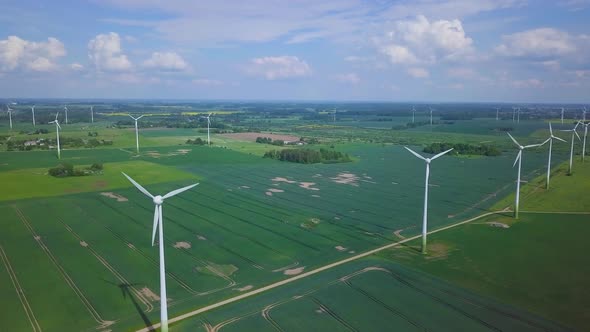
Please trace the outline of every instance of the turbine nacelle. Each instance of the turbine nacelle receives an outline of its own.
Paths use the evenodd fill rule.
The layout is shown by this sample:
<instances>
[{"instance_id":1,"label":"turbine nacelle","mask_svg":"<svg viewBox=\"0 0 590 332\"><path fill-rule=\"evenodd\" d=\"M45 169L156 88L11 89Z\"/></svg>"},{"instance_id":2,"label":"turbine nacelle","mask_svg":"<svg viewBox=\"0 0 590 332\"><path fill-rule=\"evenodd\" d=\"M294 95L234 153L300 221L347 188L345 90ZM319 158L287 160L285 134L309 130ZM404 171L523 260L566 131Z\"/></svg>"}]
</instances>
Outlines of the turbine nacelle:
<instances>
[{"instance_id":1,"label":"turbine nacelle","mask_svg":"<svg viewBox=\"0 0 590 332\"><path fill-rule=\"evenodd\" d=\"M153 199L154 204L158 205L162 205L164 201L163 197L160 195L156 195L158 196L154 196Z\"/></svg>"}]
</instances>

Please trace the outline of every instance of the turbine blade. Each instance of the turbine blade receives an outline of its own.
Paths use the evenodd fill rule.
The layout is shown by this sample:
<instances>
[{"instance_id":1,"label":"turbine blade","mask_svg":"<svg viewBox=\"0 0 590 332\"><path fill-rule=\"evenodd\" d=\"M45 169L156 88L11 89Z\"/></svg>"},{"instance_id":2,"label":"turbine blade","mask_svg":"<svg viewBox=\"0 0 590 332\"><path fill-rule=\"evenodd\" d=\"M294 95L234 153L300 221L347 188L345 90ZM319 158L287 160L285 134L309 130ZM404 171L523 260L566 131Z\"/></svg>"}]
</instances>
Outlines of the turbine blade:
<instances>
[{"instance_id":1,"label":"turbine blade","mask_svg":"<svg viewBox=\"0 0 590 332\"><path fill-rule=\"evenodd\" d=\"M176 195L180 193L190 189L198 185L200 183L196 183L179 189L177 189L168 193L161 198L166 199Z\"/></svg>"},{"instance_id":2,"label":"turbine blade","mask_svg":"<svg viewBox=\"0 0 590 332\"><path fill-rule=\"evenodd\" d=\"M447 150L436 155L431 158L431 160L432 160L436 159L453 150L453 148L452 148L448 150Z\"/></svg>"},{"instance_id":3,"label":"turbine blade","mask_svg":"<svg viewBox=\"0 0 590 332\"><path fill-rule=\"evenodd\" d=\"M126 174L122 172L123 175L139 190L147 196L153 199L153 195L152 195L144 188L130 177Z\"/></svg>"},{"instance_id":4,"label":"turbine blade","mask_svg":"<svg viewBox=\"0 0 590 332\"><path fill-rule=\"evenodd\" d=\"M577 132L575 130L574 132L576 137L581 141L581 139Z\"/></svg>"},{"instance_id":5,"label":"turbine blade","mask_svg":"<svg viewBox=\"0 0 590 332\"><path fill-rule=\"evenodd\" d=\"M549 122L549 128L551 136L553 136L552 125L551 127L551 122Z\"/></svg>"},{"instance_id":6,"label":"turbine blade","mask_svg":"<svg viewBox=\"0 0 590 332\"><path fill-rule=\"evenodd\" d=\"M513 165L514 168L516 164L521 157L522 153L522 150L520 150L519 153L518 153Z\"/></svg>"},{"instance_id":7,"label":"turbine blade","mask_svg":"<svg viewBox=\"0 0 590 332\"><path fill-rule=\"evenodd\" d=\"M552 136L552 138L556 139L563 142L565 142L567 141L563 139L555 136Z\"/></svg>"},{"instance_id":8,"label":"turbine blade","mask_svg":"<svg viewBox=\"0 0 590 332\"><path fill-rule=\"evenodd\" d=\"M142 115L140 116L135 120L138 120L145 116L146 115Z\"/></svg>"},{"instance_id":9,"label":"turbine blade","mask_svg":"<svg viewBox=\"0 0 590 332\"><path fill-rule=\"evenodd\" d=\"M128 114L129 117L135 120L136 120L132 115Z\"/></svg>"},{"instance_id":10,"label":"turbine blade","mask_svg":"<svg viewBox=\"0 0 590 332\"><path fill-rule=\"evenodd\" d=\"M155 239L159 218L158 207L156 204L154 212L153 226L152 239L152 245L153 247L155 243Z\"/></svg>"},{"instance_id":11,"label":"turbine blade","mask_svg":"<svg viewBox=\"0 0 590 332\"><path fill-rule=\"evenodd\" d=\"M59 122L55 121L57 122L55 122L58 128L61 129L61 125L60 127Z\"/></svg>"},{"instance_id":12,"label":"turbine blade","mask_svg":"<svg viewBox=\"0 0 590 332\"><path fill-rule=\"evenodd\" d=\"M510 133L507 133L508 135L516 145L520 147L520 145Z\"/></svg>"},{"instance_id":13,"label":"turbine blade","mask_svg":"<svg viewBox=\"0 0 590 332\"><path fill-rule=\"evenodd\" d=\"M411 153L417 157L423 160L426 160L426 158L425 158L419 154L410 149L409 148L404 146L404 148L408 150Z\"/></svg>"}]
</instances>

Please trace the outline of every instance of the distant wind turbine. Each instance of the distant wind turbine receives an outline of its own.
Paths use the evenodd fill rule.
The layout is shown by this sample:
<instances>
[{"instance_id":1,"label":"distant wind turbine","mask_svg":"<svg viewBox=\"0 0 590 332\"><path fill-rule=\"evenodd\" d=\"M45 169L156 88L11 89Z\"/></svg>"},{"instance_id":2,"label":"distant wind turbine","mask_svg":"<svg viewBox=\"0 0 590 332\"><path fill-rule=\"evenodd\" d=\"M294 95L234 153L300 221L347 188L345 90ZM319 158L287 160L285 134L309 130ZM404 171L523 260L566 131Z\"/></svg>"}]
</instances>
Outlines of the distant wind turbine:
<instances>
[{"instance_id":1,"label":"distant wind turbine","mask_svg":"<svg viewBox=\"0 0 590 332\"><path fill-rule=\"evenodd\" d=\"M126 174L122 173L140 192L151 198L155 206L152 235L152 247L155 243L156 232L158 232L159 238L158 243L159 247L160 279L161 325L161 332L168 332L167 296L166 291L164 246L163 225L163 220L162 205L165 199L169 198L192 188L198 185L197 183L172 191L162 196L158 195L154 196L139 184Z\"/></svg>"},{"instance_id":2,"label":"distant wind turbine","mask_svg":"<svg viewBox=\"0 0 590 332\"><path fill-rule=\"evenodd\" d=\"M516 112L516 107L512 107L513 109L513 117L512 121L515 122Z\"/></svg>"},{"instance_id":3,"label":"distant wind turbine","mask_svg":"<svg viewBox=\"0 0 590 332\"><path fill-rule=\"evenodd\" d=\"M561 111L561 124L565 123L564 122L564 114L565 110L562 106Z\"/></svg>"},{"instance_id":4,"label":"distant wind turbine","mask_svg":"<svg viewBox=\"0 0 590 332\"><path fill-rule=\"evenodd\" d=\"M207 117L206 116L207 122L207 127L208 141L207 141L209 148L210 146L210 127L211 121L210 123L210 118L213 113L209 113Z\"/></svg>"},{"instance_id":5,"label":"distant wind turbine","mask_svg":"<svg viewBox=\"0 0 590 332\"><path fill-rule=\"evenodd\" d=\"M7 112L9 116L9 121L10 129L14 128L13 127L12 122L12 110L9 105L5 105L7 106Z\"/></svg>"},{"instance_id":6,"label":"distant wind turbine","mask_svg":"<svg viewBox=\"0 0 590 332\"><path fill-rule=\"evenodd\" d=\"M31 108L32 112L32 123L34 127L36 126L35 119L35 106L34 104Z\"/></svg>"},{"instance_id":7,"label":"distant wind turbine","mask_svg":"<svg viewBox=\"0 0 590 332\"><path fill-rule=\"evenodd\" d=\"M579 140L581 140L576 130L580 122L577 122L573 129L567 130L560 130L563 132L572 132L571 145L570 154L569 167L568 174L571 175L572 173L573 164L574 144L576 136Z\"/></svg>"},{"instance_id":8,"label":"distant wind turbine","mask_svg":"<svg viewBox=\"0 0 590 332\"><path fill-rule=\"evenodd\" d=\"M567 142L566 141L558 137L554 136L552 129L551 122L549 124L550 137L548 138L549 144L549 152L548 161L547 172L546 185L546 189L549 189L550 177L551 167L552 147L554 138L555 139L563 142Z\"/></svg>"},{"instance_id":9,"label":"distant wind turbine","mask_svg":"<svg viewBox=\"0 0 590 332\"><path fill-rule=\"evenodd\" d=\"M583 146L582 151L582 162L586 161L585 160L586 141L588 133L588 126L590 125L590 121L589 123L581 122L580 124L584 126Z\"/></svg>"},{"instance_id":10,"label":"distant wind turbine","mask_svg":"<svg viewBox=\"0 0 590 332\"><path fill-rule=\"evenodd\" d=\"M583 116L583 120L581 121L586 121L586 114L587 110L586 107L583 107L583 112L582 110Z\"/></svg>"},{"instance_id":11,"label":"distant wind turbine","mask_svg":"<svg viewBox=\"0 0 590 332\"><path fill-rule=\"evenodd\" d=\"M500 120L499 119L499 112L500 108L497 107L496 110L497 111L496 114L496 121Z\"/></svg>"},{"instance_id":12,"label":"distant wind turbine","mask_svg":"<svg viewBox=\"0 0 590 332\"><path fill-rule=\"evenodd\" d=\"M93 106L90 106L91 116L91 123L95 122L94 121L94 119Z\"/></svg>"},{"instance_id":13,"label":"distant wind turbine","mask_svg":"<svg viewBox=\"0 0 590 332\"><path fill-rule=\"evenodd\" d=\"M518 107L517 110L517 124L519 124L520 120L520 107Z\"/></svg>"},{"instance_id":14,"label":"distant wind turbine","mask_svg":"<svg viewBox=\"0 0 590 332\"><path fill-rule=\"evenodd\" d=\"M429 107L430 111L430 124L432 127L433 123L433 109Z\"/></svg>"},{"instance_id":15,"label":"distant wind turbine","mask_svg":"<svg viewBox=\"0 0 590 332\"><path fill-rule=\"evenodd\" d=\"M64 106L65 118L65 123L68 124L68 110L67 106Z\"/></svg>"},{"instance_id":16,"label":"distant wind turbine","mask_svg":"<svg viewBox=\"0 0 590 332\"><path fill-rule=\"evenodd\" d=\"M336 110L335 110L331 113L333 113L333 123L337 122L336 121Z\"/></svg>"},{"instance_id":17,"label":"distant wind turbine","mask_svg":"<svg viewBox=\"0 0 590 332\"><path fill-rule=\"evenodd\" d=\"M49 124L55 123L56 127L56 135L57 147L58 159L61 159L60 147L60 143L59 130L61 127L59 124L58 118L59 112L57 113L54 121L49 122Z\"/></svg>"},{"instance_id":18,"label":"distant wind turbine","mask_svg":"<svg viewBox=\"0 0 590 332\"><path fill-rule=\"evenodd\" d=\"M426 163L425 189L424 204L423 216L422 239L422 253L426 253L427 239L427 226L428 204L428 191L429 185L430 167L430 163L434 160L453 150L453 149L447 150L436 155L431 158L426 158L415 152L407 147L404 148L407 150L418 158L424 160Z\"/></svg>"},{"instance_id":19,"label":"distant wind turbine","mask_svg":"<svg viewBox=\"0 0 590 332\"><path fill-rule=\"evenodd\" d=\"M136 142L136 150L138 155L139 153L139 147L138 130L138 120L144 116L145 115L138 116L140 117L135 118L132 116L128 114L128 116L132 118L135 122L135 126Z\"/></svg>"},{"instance_id":20,"label":"distant wind turbine","mask_svg":"<svg viewBox=\"0 0 590 332\"><path fill-rule=\"evenodd\" d=\"M416 110L414 106L412 110L412 123L415 123L415 114Z\"/></svg>"},{"instance_id":21,"label":"distant wind turbine","mask_svg":"<svg viewBox=\"0 0 590 332\"><path fill-rule=\"evenodd\" d=\"M547 141L540 144L535 144L523 146L519 143L508 133L507 133L512 140L517 146L519 149L517 156L513 165L513 167L518 163L518 171L517 184L515 202L514 218L518 220L519 206L520 187L521 179L521 169L523 150L529 148L541 146L547 142Z\"/></svg>"}]
</instances>

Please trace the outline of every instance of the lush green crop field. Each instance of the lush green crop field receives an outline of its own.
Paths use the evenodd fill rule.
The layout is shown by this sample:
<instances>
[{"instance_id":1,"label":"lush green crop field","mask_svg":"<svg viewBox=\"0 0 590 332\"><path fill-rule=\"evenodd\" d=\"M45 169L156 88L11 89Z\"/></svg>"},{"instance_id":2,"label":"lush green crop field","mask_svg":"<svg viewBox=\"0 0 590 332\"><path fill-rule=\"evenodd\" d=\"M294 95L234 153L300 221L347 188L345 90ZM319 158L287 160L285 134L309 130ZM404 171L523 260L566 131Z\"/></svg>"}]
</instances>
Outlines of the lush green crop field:
<instances>
[{"instance_id":1,"label":"lush green crop field","mask_svg":"<svg viewBox=\"0 0 590 332\"><path fill-rule=\"evenodd\" d=\"M0 323L13 331L37 322L45 331L61 331L66 321L71 330L101 330L126 331L158 322L158 251L150 244L153 203L129 184L120 172L127 172L153 193L163 193L197 181L202 184L190 191L166 201L164 208L165 241L171 316L233 296L391 242L401 236L411 236L419 232L423 199L424 163L397 145L361 143L356 139L347 142L340 129L333 132L336 149L350 154L355 159L354 163L303 165L280 162L259 157L269 146L214 137L214 147L182 145L187 137L204 136L193 129L158 129L141 131L142 151L135 157L133 134L131 130L104 128L98 135L120 135L113 148L70 150L62 151L63 159L79 167L96 162L104 162L105 174L87 177L55 179L44 174L58 162L53 151L0 152L0 181L6 189L0 198L1 223L6 228L0 235L0 246L4 264L0 266L0 290L10 301L0 301L2 309L16 319ZM514 153L508 152L499 157L462 158L444 157L433 162L430 185L430 228L434 229L489 211L498 200L511 192L516 174L512 166ZM390 301L372 287L393 279L392 294L404 287L405 281L390 276L396 273L407 274L403 279L413 278L413 272L388 264L383 274L373 271L346 284L331 283L312 297L286 303L272 314L292 329L309 329L301 320L289 318L289 312L300 310L314 312L316 305L328 308L320 316L318 326L340 329L347 325L365 331L381 314L401 329L430 328L420 312L410 320L397 312L400 303ZM503 137L474 134L371 130L348 128L357 137L382 137L391 134L410 143L420 144L440 140L463 141L507 140ZM472 309L474 314L440 314L439 320L480 329L495 318L473 319L476 309L464 300L450 298ZM523 170L524 180L530 180L544 172L546 150L527 152ZM273 328L266 320L255 315L244 318L249 327ZM415 288L404 293L404 301L414 299L416 308L420 307ZM357 270L344 269L323 279L332 281ZM358 313L345 305L347 298L364 304ZM435 312L449 306L427 295ZM64 134L83 135L89 130L69 128ZM503 316L497 324L521 324ZM330 314L355 318L345 324ZM554 161L564 160L565 154L556 150ZM314 134L322 135L330 131L321 126ZM211 318L211 323L223 322L222 318ZM369 265L352 265L361 270ZM482 315L492 315L492 309Z\"/></svg>"}]
</instances>

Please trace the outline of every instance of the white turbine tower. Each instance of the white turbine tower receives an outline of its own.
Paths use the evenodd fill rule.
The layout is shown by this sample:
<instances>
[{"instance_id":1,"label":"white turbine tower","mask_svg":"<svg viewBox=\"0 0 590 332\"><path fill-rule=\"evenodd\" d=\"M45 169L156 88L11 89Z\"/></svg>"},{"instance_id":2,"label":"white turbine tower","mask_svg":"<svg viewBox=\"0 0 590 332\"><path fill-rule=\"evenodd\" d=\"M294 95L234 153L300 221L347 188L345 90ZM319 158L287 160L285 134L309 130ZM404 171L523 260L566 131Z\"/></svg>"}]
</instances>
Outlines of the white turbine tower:
<instances>
[{"instance_id":1,"label":"white turbine tower","mask_svg":"<svg viewBox=\"0 0 590 332\"><path fill-rule=\"evenodd\" d=\"M32 112L32 123L34 127L36 126L35 117L35 106L34 104L31 108Z\"/></svg>"},{"instance_id":2,"label":"white turbine tower","mask_svg":"<svg viewBox=\"0 0 590 332\"><path fill-rule=\"evenodd\" d=\"M207 122L207 132L208 138L207 143L210 148L210 127L211 121L210 123L210 118L213 113L209 113L207 117L206 116Z\"/></svg>"},{"instance_id":3,"label":"white turbine tower","mask_svg":"<svg viewBox=\"0 0 590 332\"><path fill-rule=\"evenodd\" d=\"M67 106L64 106L65 118L65 123L68 124L68 110Z\"/></svg>"},{"instance_id":4,"label":"white turbine tower","mask_svg":"<svg viewBox=\"0 0 590 332\"><path fill-rule=\"evenodd\" d=\"M588 133L588 127L590 124L590 123L580 122L580 124L584 126L583 146L582 151L582 162L586 161L585 160L586 141L586 140Z\"/></svg>"},{"instance_id":5,"label":"white turbine tower","mask_svg":"<svg viewBox=\"0 0 590 332\"><path fill-rule=\"evenodd\" d=\"M512 121L515 122L516 110L516 108L515 107L511 107L513 108L513 117Z\"/></svg>"},{"instance_id":6,"label":"white turbine tower","mask_svg":"<svg viewBox=\"0 0 590 332\"><path fill-rule=\"evenodd\" d=\"M337 122L336 121L336 110L335 110L331 113L333 113L333 123Z\"/></svg>"},{"instance_id":7,"label":"white turbine tower","mask_svg":"<svg viewBox=\"0 0 590 332\"><path fill-rule=\"evenodd\" d=\"M520 108L521 107L517 108L517 124L519 124L520 120Z\"/></svg>"},{"instance_id":8,"label":"white turbine tower","mask_svg":"<svg viewBox=\"0 0 590 332\"><path fill-rule=\"evenodd\" d=\"M159 269L160 275L160 286L161 318L161 332L168 332L167 298L166 290L165 271L164 245L163 226L163 220L162 205L165 199L169 198L192 188L198 185L198 183L172 191L162 196L158 195L154 196L151 194L144 188L125 173L122 174L142 193L151 198L155 206L152 235L152 247L155 243L155 236L157 230L159 237L158 243L159 247L159 261L160 265Z\"/></svg>"},{"instance_id":9,"label":"white turbine tower","mask_svg":"<svg viewBox=\"0 0 590 332\"><path fill-rule=\"evenodd\" d=\"M415 114L416 110L414 106L412 110L412 123L415 123Z\"/></svg>"},{"instance_id":10,"label":"white turbine tower","mask_svg":"<svg viewBox=\"0 0 590 332\"><path fill-rule=\"evenodd\" d=\"M9 121L10 129L14 128L13 127L12 122L12 110L9 105L5 105L7 106L7 112L9 116Z\"/></svg>"},{"instance_id":11,"label":"white turbine tower","mask_svg":"<svg viewBox=\"0 0 590 332\"><path fill-rule=\"evenodd\" d=\"M571 145L570 154L569 167L568 174L570 175L572 174L573 162L574 147L574 143L576 136L581 141L580 137L576 131L577 128L580 123L581 122L577 122L573 129L567 130L560 130L563 132L572 132Z\"/></svg>"},{"instance_id":12,"label":"white turbine tower","mask_svg":"<svg viewBox=\"0 0 590 332\"><path fill-rule=\"evenodd\" d=\"M549 154L548 159L547 174L546 185L546 189L549 189L550 176L551 168L551 164L552 150L553 140L556 139L563 142L567 142L566 141L558 137L554 136L552 129L551 123L549 123L549 125L550 137L548 138L549 144Z\"/></svg>"},{"instance_id":13,"label":"white turbine tower","mask_svg":"<svg viewBox=\"0 0 590 332\"><path fill-rule=\"evenodd\" d=\"M564 115L565 109L563 108L561 108L561 124L565 123L564 122Z\"/></svg>"},{"instance_id":14,"label":"white turbine tower","mask_svg":"<svg viewBox=\"0 0 590 332\"><path fill-rule=\"evenodd\" d=\"M61 159L60 141L59 138L59 129L61 129L61 127L59 124L58 117L59 113L56 113L56 116L54 121L49 122L49 124L55 123L56 127L56 137L57 145L58 159Z\"/></svg>"},{"instance_id":15,"label":"white turbine tower","mask_svg":"<svg viewBox=\"0 0 590 332\"><path fill-rule=\"evenodd\" d=\"M586 107L583 107L582 116L583 114L583 120L581 121L586 121L586 111L587 113Z\"/></svg>"},{"instance_id":16,"label":"white turbine tower","mask_svg":"<svg viewBox=\"0 0 590 332\"><path fill-rule=\"evenodd\" d=\"M138 120L144 116L145 115L138 116L140 117L135 118L132 116L128 114L128 116L132 118L135 122L135 126L136 142L136 150L138 155L139 153L139 147L138 130Z\"/></svg>"},{"instance_id":17,"label":"white turbine tower","mask_svg":"<svg viewBox=\"0 0 590 332\"><path fill-rule=\"evenodd\" d=\"M434 125L433 124L433 109L429 107L430 111L430 126Z\"/></svg>"},{"instance_id":18,"label":"white turbine tower","mask_svg":"<svg viewBox=\"0 0 590 332\"><path fill-rule=\"evenodd\" d=\"M519 206L520 187L521 179L521 170L523 150L529 148L541 146L547 142L547 141L540 144L535 144L523 146L518 143L509 133L507 133L512 140L517 146L519 149L517 156L513 165L513 168L518 161L518 172L516 192L515 203L514 218L518 220Z\"/></svg>"},{"instance_id":19,"label":"white turbine tower","mask_svg":"<svg viewBox=\"0 0 590 332\"><path fill-rule=\"evenodd\" d=\"M430 163L434 160L453 150L453 149L447 150L436 155L431 158L426 158L415 152L407 147L404 148L407 150L418 158L424 160L426 163L425 189L424 203L422 233L422 253L426 253L427 239L427 226L428 204L428 191L429 185L430 167Z\"/></svg>"},{"instance_id":20,"label":"white turbine tower","mask_svg":"<svg viewBox=\"0 0 590 332\"><path fill-rule=\"evenodd\" d=\"M499 112L500 108L496 108L496 112L497 110L496 115L496 121L500 120L499 119Z\"/></svg>"},{"instance_id":21,"label":"white turbine tower","mask_svg":"<svg viewBox=\"0 0 590 332\"><path fill-rule=\"evenodd\" d=\"M95 122L94 121L94 119L93 106L90 106L91 116L91 123Z\"/></svg>"}]
</instances>

